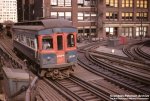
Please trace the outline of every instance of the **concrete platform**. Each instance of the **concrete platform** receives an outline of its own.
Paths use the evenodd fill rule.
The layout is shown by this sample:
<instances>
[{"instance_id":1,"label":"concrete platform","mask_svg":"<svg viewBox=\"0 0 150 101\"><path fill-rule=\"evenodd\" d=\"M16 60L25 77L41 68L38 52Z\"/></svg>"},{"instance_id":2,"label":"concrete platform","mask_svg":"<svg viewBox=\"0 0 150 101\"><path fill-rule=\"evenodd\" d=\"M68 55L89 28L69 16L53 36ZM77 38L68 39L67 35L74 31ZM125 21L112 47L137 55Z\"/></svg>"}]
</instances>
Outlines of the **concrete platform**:
<instances>
[{"instance_id":1,"label":"concrete platform","mask_svg":"<svg viewBox=\"0 0 150 101\"><path fill-rule=\"evenodd\" d=\"M125 57L128 57L121 51L123 50L115 49L115 47L110 47L104 46L100 46L100 47L95 50L97 51L104 52L105 53L117 55Z\"/></svg>"},{"instance_id":2,"label":"concrete platform","mask_svg":"<svg viewBox=\"0 0 150 101\"><path fill-rule=\"evenodd\" d=\"M121 56L128 57L122 52L121 48L124 46L114 47L100 46L100 47L95 50L98 51L107 53ZM91 44L88 42L84 42L82 43L78 43L77 46L79 48L86 45ZM111 51L114 50L114 53Z\"/></svg>"}]
</instances>

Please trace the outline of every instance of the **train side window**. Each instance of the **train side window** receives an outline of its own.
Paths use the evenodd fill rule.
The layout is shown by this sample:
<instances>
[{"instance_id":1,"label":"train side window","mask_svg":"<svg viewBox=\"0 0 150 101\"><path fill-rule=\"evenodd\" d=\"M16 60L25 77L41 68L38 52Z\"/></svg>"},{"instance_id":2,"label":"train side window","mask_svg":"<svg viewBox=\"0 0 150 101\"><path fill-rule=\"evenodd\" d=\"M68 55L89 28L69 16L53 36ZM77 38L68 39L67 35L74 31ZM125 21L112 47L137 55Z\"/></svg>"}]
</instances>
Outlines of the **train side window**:
<instances>
[{"instance_id":1,"label":"train side window","mask_svg":"<svg viewBox=\"0 0 150 101\"><path fill-rule=\"evenodd\" d=\"M23 42L21 43L26 44L25 37L24 35L20 35L20 42Z\"/></svg>"},{"instance_id":2,"label":"train side window","mask_svg":"<svg viewBox=\"0 0 150 101\"><path fill-rule=\"evenodd\" d=\"M22 43L24 41L23 36L24 35L20 35L20 39Z\"/></svg>"},{"instance_id":3,"label":"train side window","mask_svg":"<svg viewBox=\"0 0 150 101\"><path fill-rule=\"evenodd\" d=\"M31 48L34 48L35 50L35 46L34 39L31 39Z\"/></svg>"},{"instance_id":4,"label":"train side window","mask_svg":"<svg viewBox=\"0 0 150 101\"><path fill-rule=\"evenodd\" d=\"M18 41L21 42L21 38L19 34L18 37Z\"/></svg>"},{"instance_id":5,"label":"train side window","mask_svg":"<svg viewBox=\"0 0 150 101\"><path fill-rule=\"evenodd\" d=\"M69 34L67 37L67 46L70 47L74 47L75 45L75 38L73 34Z\"/></svg>"},{"instance_id":6,"label":"train side window","mask_svg":"<svg viewBox=\"0 0 150 101\"><path fill-rule=\"evenodd\" d=\"M42 40L42 46L44 50L54 49L53 48L53 38L49 36L44 36Z\"/></svg>"},{"instance_id":7,"label":"train side window","mask_svg":"<svg viewBox=\"0 0 150 101\"><path fill-rule=\"evenodd\" d=\"M30 47L30 40L27 36L26 41L28 46Z\"/></svg>"},{"instance_id":8,"label":"train side window","mask_svg":"<svg viewBox=\"0 0 150 101\"><path fill-rule=\"evenodd\" d=\"M26 44L26 38L24 34L23 37L23 44Z\"/></svg>"},{"instance_id":9,"label":"train side window","mask_svg":"<svg viewBox=\"0 0 150 101\"><path fill-rule=\"evenodd\" d=\"M19 41L19 35L16 35L15 33L14 39L17 41Z\"/></svg>"}]
</instances>

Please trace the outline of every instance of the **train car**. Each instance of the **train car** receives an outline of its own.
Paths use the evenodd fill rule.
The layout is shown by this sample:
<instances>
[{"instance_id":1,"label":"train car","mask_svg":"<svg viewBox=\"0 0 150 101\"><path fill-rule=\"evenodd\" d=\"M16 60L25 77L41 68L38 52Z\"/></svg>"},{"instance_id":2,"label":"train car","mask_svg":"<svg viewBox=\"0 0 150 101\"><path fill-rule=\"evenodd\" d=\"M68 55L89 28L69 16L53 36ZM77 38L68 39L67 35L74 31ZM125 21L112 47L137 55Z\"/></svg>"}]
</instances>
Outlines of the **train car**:
<instances>
[{"instance_id":1,"label":"train car","mask_svg":"<svg viewBox=\"0 0 150 101\"><path fill-rule=\"evenodd\" d=\"M13 29L13 42L14 50L18 55L18 53L25 57L30 68L35 71L42 76L50 77L55 78L60 78L69 77L70 73L72 73L74 68L77 61L77 57L76 53L77 53L76 47L77 43L76 44L77 34L77 29L71 25L73 24L67 20L61 19L44 19L42 20L34 21L19 23L14 24Z\"/></svg>"}]
</instances>

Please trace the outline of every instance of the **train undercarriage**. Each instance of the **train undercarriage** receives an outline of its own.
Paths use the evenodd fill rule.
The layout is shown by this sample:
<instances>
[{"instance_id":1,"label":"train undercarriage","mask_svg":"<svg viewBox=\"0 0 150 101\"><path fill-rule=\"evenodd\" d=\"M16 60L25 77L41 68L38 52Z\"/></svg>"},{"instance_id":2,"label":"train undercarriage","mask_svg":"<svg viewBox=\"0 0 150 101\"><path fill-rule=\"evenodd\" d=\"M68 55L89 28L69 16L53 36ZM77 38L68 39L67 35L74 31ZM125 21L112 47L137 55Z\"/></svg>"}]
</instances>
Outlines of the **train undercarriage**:
<instances>
[{"instance_id":1,"label":"train undercarriage","mask_svg":"<svg viewBox=\"0 0 150 101\"><path fill-rule=\"evenodd\" d=\"M47 69L42 69L40 75L40 76L44 77L42 76L46 77L49 77L53 79L62 79L70 77L70 73L71 75L74 71L73 67L71 65L70 67L66 67L63 69L59 68L55 68L49 69L51 68Z\"/></svg>"},{"instance_id":2,"label":"train undercarriage","mask_svg":"<svg viewBox=\"0 0 150 101\"><path fill-rule=\"evenodd\" d=\"M57 68L53 67L55 68L51 68L41 69L39 66L35 65L30 65L29 68L31 70L39 76L41 77L45 77L55 79L62 79L70 77L70 73L71 75L74 71L75 64L74 66L70 66L61 68Z\"/></svg>"},{"instance_id":3,"label":"train undercarriage","mask_svg":"<svg viewBox=\"0 0 150 101\"><path fill-rule=\"evenodd\" d=\"M55 68L55 64L53 67L47 68L40 68L40 65L38 64L34 61L27 57L21 52L15 48L14 47L14 51L17 56L26 62L26 64L29 70L33 71L34 73L41 77L46 77L54 79L62 79L70 77L70 73L71 75L74 71L74 69L76 65L74 64L64 66L63 64L62 67L60 63L59 67L57 64Z\"/></svg>"}]
</instances>

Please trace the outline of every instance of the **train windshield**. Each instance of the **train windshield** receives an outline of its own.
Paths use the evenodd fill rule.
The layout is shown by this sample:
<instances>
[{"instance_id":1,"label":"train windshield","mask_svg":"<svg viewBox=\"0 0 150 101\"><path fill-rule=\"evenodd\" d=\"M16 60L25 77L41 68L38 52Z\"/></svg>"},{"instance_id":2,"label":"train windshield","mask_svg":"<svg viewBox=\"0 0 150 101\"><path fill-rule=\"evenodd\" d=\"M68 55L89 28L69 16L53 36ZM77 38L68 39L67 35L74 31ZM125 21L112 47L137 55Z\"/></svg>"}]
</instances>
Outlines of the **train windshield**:
<instances>
[{"instance_id":1,"label":"train windshield","mask_svg":"<svg viewBox=\"0 0 150 101\"><path fill-rule=\"evenodd\" d=\"M70 47L74 47L75 45L75 38L73 34L69 34L67 37L67 46Z\"/></svg>"},{"instance_id":2,"label":"train windshield","mask_svg":"<svg viewBox=\"0 0 150 101\"><path fill-rule=\"evenodd\" d=\"M45 50L53 49L53 38L49 36L44 36L42 40L42 48Z\"/></svg>"}]
</instances>

